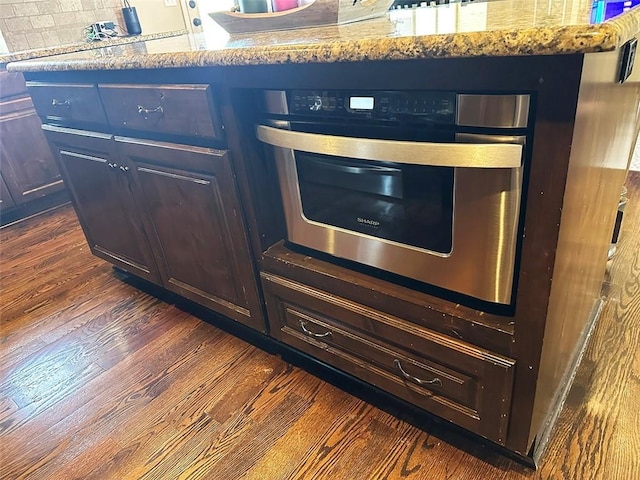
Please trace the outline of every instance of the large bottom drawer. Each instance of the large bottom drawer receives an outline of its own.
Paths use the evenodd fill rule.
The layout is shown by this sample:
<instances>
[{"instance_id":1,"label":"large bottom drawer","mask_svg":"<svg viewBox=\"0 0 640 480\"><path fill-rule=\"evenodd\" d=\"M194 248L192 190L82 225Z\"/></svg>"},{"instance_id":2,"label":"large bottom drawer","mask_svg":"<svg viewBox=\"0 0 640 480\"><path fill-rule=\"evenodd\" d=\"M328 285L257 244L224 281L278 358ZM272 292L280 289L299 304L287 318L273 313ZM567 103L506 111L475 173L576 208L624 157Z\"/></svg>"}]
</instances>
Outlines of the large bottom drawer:
<instances>
[{"instance_id":1,"label":"large bottom drawer","mask_svg":"<svg viewBox=\"0 0 640 480\"><path fill-rule=\"evenodd\" d=\"M515 360L445 336L441 334L296 282L263 272L262 278L272 335L283 342L395 395L415 405L500 444L505 442L511 398Z\"/></svg>"}]
</instances>

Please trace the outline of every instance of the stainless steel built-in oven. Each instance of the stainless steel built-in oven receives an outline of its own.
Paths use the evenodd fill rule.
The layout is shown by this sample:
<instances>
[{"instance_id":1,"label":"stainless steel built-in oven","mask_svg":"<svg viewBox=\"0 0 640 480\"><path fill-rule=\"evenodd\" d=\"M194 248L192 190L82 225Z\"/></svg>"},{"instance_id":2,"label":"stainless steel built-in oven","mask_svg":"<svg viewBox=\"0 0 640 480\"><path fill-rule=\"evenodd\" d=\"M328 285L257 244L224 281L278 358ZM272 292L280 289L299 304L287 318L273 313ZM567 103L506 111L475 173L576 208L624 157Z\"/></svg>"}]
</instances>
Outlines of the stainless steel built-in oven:
<instances>
[{"instance_id":1,"label":"stainless steel built-in oven","mask_svg":"<svg viewBox=\"0 0 640 480\"><path fill-rule=\"evenodd\" d=\"M474 95L451 92L415 91L294 91L265 91L266 119L257 129L257 138L273 147L281 190L289 242L482 301L505 305L512 303L526 145L530 142L529 114L531 98L527 95Z\"/></svg>"}]
</instances>

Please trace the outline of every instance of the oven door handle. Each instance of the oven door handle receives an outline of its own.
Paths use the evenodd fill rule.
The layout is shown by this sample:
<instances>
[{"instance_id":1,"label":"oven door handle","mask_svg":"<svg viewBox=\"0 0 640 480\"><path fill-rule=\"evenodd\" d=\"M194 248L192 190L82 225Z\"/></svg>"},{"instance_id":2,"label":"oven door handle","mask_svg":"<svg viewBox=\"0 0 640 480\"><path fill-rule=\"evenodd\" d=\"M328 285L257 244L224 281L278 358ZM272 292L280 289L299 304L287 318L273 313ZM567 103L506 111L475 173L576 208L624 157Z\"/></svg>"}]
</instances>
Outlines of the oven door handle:
<instances>
[{"instance_id":1,"label":"oven door handle","mask_svg":"<svg viewBox=\"0 0 640 480\"><path fill-rule=\"evenodd\" d=\"M394 175L400 175L402 171L398 168L392 168L375 165L367 166L341 165L317 159L305 159L307 163L322 169L343 173L379 175L384 175L389 176Z\"/></svg>"},{"instance_id":2,"label":"oven door handle","mask_svg":"<svg viewBox=\"0 0 640 480\"><path fill-rule=\"evenodd\" d=\"M495 136L485 135L479 136L459 134L457 143L441 143L398 141L337 136L291 131L258 124L256 130L257 138L263 142L274 146L307 152L348 158L430 166L470 168L517 168L521 166L524 140L524 136Z\"/></svg>"}]
</instances>

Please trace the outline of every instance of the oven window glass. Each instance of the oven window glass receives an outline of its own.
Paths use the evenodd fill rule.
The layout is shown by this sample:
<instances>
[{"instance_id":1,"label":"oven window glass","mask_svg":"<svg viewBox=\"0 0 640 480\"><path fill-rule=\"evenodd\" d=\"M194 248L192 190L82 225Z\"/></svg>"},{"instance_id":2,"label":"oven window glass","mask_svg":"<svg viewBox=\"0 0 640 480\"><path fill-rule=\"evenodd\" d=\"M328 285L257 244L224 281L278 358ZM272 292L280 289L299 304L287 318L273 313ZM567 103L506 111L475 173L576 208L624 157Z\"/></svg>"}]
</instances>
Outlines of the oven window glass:
<instances>
[{"instance_id":1,"label":"oven window glass","mask_svg":"<svg viewBox=\"0 0 640 480\"><path fill-rule=\"evenodd\" d=\"M454 168L424 166L357 160L300 152L296 152L296 164L303 212L307 219L328 225L444 254L452 253Z\"/></svg>"}]
</instances>

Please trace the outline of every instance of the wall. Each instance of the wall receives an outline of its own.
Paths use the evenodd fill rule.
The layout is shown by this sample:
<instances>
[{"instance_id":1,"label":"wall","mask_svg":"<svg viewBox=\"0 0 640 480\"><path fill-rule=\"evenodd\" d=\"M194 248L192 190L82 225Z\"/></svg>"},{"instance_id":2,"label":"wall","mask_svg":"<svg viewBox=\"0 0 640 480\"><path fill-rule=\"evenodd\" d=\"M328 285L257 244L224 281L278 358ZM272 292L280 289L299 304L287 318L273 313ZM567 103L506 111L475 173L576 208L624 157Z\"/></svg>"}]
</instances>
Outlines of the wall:
<instances>
[{"instance_id":1,"label":"wall","mask_svg":"<svg viewBox=\"0 0 640 480\"><path fill-rule=\"evenodd\" d=\"M97 21L113 20L118 24L123 26L121 12L122 4L121 0L2 0L0 7L0 28L10 52L80 42L84 41L83 34L83 28Z\"/></svg>"},{"instance_id":2,"label":"wall","mask_svg":"<svg viewBox=\"0 0 640 480\"><path fill-rule=\"evenodd\" d=\"M0 54L10 53L9 52L9 51L3 36L1 30L0 31Z\"/></svg>"},{"instance_id":3,"label":"wall","mask_svg":"<svg viewBox=\"0 0 640 480\"><path fill-rule=\"evenodd\" d=\"M172 1L166 2L170 5L165 5L165 0L129 0L131 5L135 7L141 24L142 34L151 34L179 30L183 30L185 27L181 6L182 0L176 0L175 5L171 5Z\"/></svg>"}]
</instances>

